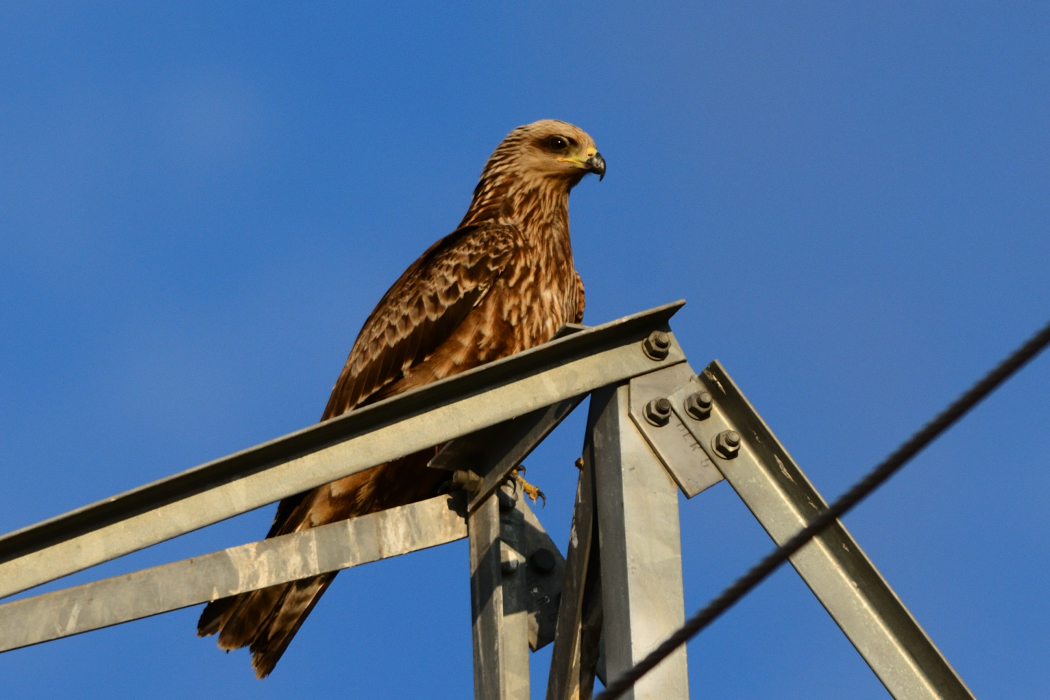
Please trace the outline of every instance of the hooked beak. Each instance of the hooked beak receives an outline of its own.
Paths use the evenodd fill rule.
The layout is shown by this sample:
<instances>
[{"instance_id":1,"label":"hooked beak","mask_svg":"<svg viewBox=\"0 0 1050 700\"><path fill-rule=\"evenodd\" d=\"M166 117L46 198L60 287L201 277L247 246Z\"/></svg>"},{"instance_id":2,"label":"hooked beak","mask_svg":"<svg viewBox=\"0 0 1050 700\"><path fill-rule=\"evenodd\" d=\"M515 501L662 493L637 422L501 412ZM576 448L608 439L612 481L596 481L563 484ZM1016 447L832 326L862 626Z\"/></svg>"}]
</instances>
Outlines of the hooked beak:
<instances>
[{"instance_id":1,"label":"hooked beak","mask_svg":"<svg viewBox=\"0 0 1050 700\"><path fill-rule=\"evenodd\" d=\"M586 150L586 160L576 157L561 157L557 158L558 161L570 163L575 167L582 169L586 171L598 174L600 181L604 178L606 167L605 160L595 147L591 147Z\"/></svg>"},{"instance_id":2,"label":"hooked beak","mask_svg":"<svg viewBox=\"0 0 1050 700\"><path fill-rule=\"evenodd\" d=\"M603 180L606 170L606 164L602 155L597 151L585 161L585 166L588 171L599 175L599 181Z\"/></svg>"}]
</instances>

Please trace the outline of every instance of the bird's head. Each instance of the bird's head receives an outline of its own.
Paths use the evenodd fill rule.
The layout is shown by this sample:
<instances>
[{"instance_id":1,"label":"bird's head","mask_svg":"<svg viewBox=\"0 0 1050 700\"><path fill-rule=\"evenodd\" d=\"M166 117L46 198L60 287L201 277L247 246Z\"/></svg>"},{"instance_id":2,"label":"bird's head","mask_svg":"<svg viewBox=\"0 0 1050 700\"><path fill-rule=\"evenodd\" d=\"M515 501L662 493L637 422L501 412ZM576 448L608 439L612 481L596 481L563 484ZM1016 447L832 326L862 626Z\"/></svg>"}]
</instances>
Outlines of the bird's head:
<instances>
[{"instance_id":1,"label":"bird's head","mask_svg":"<svg viewBox=\"0 0 1050 700\"><path fill-rule=\"evenodd\" d=\"M537 203L548 202L551 213L562 212L562 216L567 215L567 197L569 192L588 173L598 174L600 179L604 177L606 165L592 138L580 128L566 122L555 120L541 120L515 129L500 143L487 162L474 193L473 201L461 225L492 217L511 219L524 215Z\"/></svg>"},{"instance_id":2,"label":"bird's head","mask_svg":"<svg viewBox=\"0 0 1050 700\"><path fill-rule=\"evenodd\" d=\"M517 128L510 136L520 135L520 157L523 170L557 178L569 180L574 184L589 172L598 174L601 180L604 176L606 167L604 159L597 149L593 139L581 129L571 124L556 120L542 120Z\"/></svg>"},{"instance_id":3,"label":"bird's head","mask_svg":"<svg viewBox=\"0 0 1050 700\"><path fill-rule=\"evenodd\" d=\"M516 175L528 178L537 176L565 181L570 188L576 184L588 173L597 173L602 180L606 170L604 158L598 151L592 138L580 128L560 120L542 120L514 129L503 141L492 155L485 170L506 168L517 170Z\"/></svg>"}]
</instances>

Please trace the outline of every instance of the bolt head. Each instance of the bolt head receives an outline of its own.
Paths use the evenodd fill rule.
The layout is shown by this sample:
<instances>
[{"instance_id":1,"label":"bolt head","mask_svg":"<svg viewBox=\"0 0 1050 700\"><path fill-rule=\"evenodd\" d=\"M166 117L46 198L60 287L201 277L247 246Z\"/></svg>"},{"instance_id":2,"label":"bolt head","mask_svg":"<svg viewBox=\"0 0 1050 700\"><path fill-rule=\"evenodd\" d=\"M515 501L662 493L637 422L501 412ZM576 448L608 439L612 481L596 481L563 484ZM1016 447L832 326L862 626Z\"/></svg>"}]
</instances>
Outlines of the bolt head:
<instances>
[{"instance_id":1,"label":"bolt head","mask_svg":"<svg viewBox=\"0 0 1050 700\"><path fill-rule=\"evenodd\" d=\"M452 475L451 484L454 489L462 489L471 492L476 491L480 484L480 478L473 472L469 470L456 470Z\"/></svg>"},{"instance_id":2,"label":"bolt head","mask_svg":"<svg viewBox=\"0 0 1050 700\"><path fill-rule=\"evenodd\" d=\"M726 430L718 434L712 442L712 447L715 452L724 459L732 459L738 454L741 443L741 437L738 432L731 430Z\"/></svg>"},{"instance_id":3,"label":"bolt head","mask_svg":"<svg viewBox=\"0 0 1050 700\"><path fill-rule=\"evenodd\" d=\"M646 421L653 425L658 427L666 425L669 421L671 415L672 409L670 401L666 398L655 398L648 402L644 408L643 413Z\"/></svg>"},{"instance_id":4,"label":"bolt head","mask_svg":"<svg viewBox=\"0 0 1050 700\"><path fill-rule=\"evenodd\" d=\"M541 548L533 553L529 559L530 565L537 571L544 574L549 573L554 570L556 563L556 559L553 553L547 549ZM540 592L543 592L541 587Z\"/></svg>"},{"instance_id":5,"label":"bolt head","mask_svg":"<svg viewBox=\"0 0 1050 700\"><path fill-rule=\"evenodd\" d=\"M643 351L647 357L655 361L659 361L665 359L669 353L671 342L669 334L663 331L653 331L642 343Z\"/></svg>"},{"instance_id":6,"label":"bolt head","mask_svg":"<svg viewBox=\"0 0 1050 700\"><path fill-rule=\"evenodd\" d=\"M710 415L713 403L713 399L708 391L699 391L690 395L685 401L684 406L686 413L695 420L701 420L705 419Z\"/></svg>"},{"instance_id":7,"label":"bolt head","mask_svg":"<svg viewBox=\"0 0 1050 700\"><path fill-rule=\"evenodd\" d=\"M514 509L517 503L517 494L514 485L508 482L504 482L496 492L500 511L509 511Z\"/></svg>"}]
</instances>

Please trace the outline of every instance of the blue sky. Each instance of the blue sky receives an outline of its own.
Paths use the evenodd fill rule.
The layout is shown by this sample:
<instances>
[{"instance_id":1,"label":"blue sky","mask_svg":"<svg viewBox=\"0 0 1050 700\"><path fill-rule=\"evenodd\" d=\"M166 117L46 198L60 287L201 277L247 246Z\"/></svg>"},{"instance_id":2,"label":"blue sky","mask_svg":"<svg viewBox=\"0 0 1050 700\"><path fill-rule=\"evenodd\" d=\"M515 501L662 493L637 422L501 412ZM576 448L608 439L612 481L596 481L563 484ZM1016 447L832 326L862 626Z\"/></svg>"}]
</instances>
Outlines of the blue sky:
<instances>
[{"instance_id":1,"label":"blue sky","mask_svg":"<svg viewBox=\"0 0 1050 700\"><path fill-rule=\"evenodd\" d=\"M1050 317L1050 6L1040 3L586 3L472 4L440 9L428 4L105 3L6 3L0 14L0 529L10 531L317 421L358 328L384 290L421 251L459 222L485 158L510 128L541 118L562 118L589 130L609 164L604 183L590 177L574 191L571 210L576 262L588 289L587 323L599 323L679 298L689 301L672 324L695 369L718 357L827 499L833 498ZM1041 357L846 519L847 526L974 692L981 698L1050 697L1050 468L1050 358ZM469 698L472 686L466 547L458 544L341 574L268 681L253 680L245 653L226 654L194 635L196 608L0 656L0 676L9 697L275 697L319 692L345 697ZM884 698L886 693L792 570L781 571L690 645L690 675L696 698ZM771 547L768 539L727 485L682 503L687 610L696 610ZM550 499L541 517L561 545L566 541L582 427L581 409L527 462ZM250 541L264 534L273 510L265 509L71 578L80 581ZM536 697L545 681L549 651L532 656Z\"/></svg>"}]
</instances>

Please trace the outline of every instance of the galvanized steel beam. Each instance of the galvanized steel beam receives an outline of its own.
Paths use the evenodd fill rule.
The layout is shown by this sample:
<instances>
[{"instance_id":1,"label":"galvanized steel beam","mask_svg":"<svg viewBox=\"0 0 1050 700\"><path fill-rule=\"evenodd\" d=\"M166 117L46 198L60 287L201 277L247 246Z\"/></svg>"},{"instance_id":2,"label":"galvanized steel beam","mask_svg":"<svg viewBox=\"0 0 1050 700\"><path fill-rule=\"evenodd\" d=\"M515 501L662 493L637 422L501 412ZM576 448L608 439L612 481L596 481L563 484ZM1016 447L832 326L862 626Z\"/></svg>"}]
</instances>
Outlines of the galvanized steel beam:
<instances>
[{"instance_id":1,"label":"galvanized steel beam","mask_svg":"<svg viewBox=\"0 0 1050 700\"><path fill-rule=\"evenodd\" d=\"M487 498L468 518L475 698L479 700L528 700L530 692L527 597L525 588L524 531L523 500L512 487L509 494L500 492Z\"/></svg>"},{"instance_id":2,"label":"galvanized steel beam","mask_svg":"<svg viewBox=\"0 0 1050 700\"><path fill-rule=\"evenodd\" d=\"M901 700L972 699L973 695L841 523L834 524L791 557L791 563L895 699ZM776 543L783 543L809 523L827 504L719 363L715 360L697 377L669 397L673 410ZM697 418L694 399L692 416L686 402L699 391L706 391L714 402L706 416Z\"/></svg>"},{"instance_id":3,"label":"galvanized steel beam","mask_svg":"<svg viewBox=\"0 0 1050 700\"><path fill-rule=\"evenodd\" d=\"M615 678L642 659L685 622L677 486L636 428L629 415L629 388L627 383L593 392L590 403L600 546L604 646L607 674ZM684 645L637 683L625 697L637 700L685 700L689 696L686 649Z\"/></svg>"},{"instance_id":4,"label":"galvanized steel beam","mask_svg":"<svg viewBox=\"0 0 1050 700\"><path fill-rule=\"evenodd\" d=\"M478 477L476 485L470 489L467 512L474 512L484 500L492 494L514 468L518 467L521 463L543 439L567 417L586 396L580 395L464 436L459 437L445 445L427 466L448 471L466 470Z\"/></svg>"},{"instance_id":5,"label":"galvanized steel beam","mask_svg":"<svg viewBox=\"0 0 1050 700\"><path fill-rule=\"evenodd\" d=\"M570 335L533 349L367 407L38 524L0 537L0 598L191 531L387 461L588 392L601 386L685 360L681 350L668 334L662 334L655 352L648 339L652 331L666 329L667 321L681 305L681 301Z\"/></svg>"},{"instance_id":6,"label":"galvanized steel beam","mask_svg":"<svg viewBox=\"0 0 1050 700\"><path fill-rule=\"evenodd\" d=\"M546 696L547 700L578 700L591 697L596 668L601 627L600 573L593 473L593 452L588 430L577 490L566 558L566 567L557 622L557 628L550 666Z\"/></svg>"},{"instance_id":7,"label":"galvanized steel beam","mask_svg":"<svg viewBox=\"0 0 1050 700\"><path fill-rule=\"evenodd\" d=\"M281 536L0 605L0 652L98 629L277 584L355 566L455 541L467 536L463 494L440 497L295 533Z\"/></svg>"},{"instance_id":8,"label":"galvanized steel beam","mask_svg":"<svg viewBox=\"0 0 1050 700\"><path fill-rule=\"evenodd\" d=\"M678 416L673 413L665 398L696 375L687 363L681 363L632 379L630 383L630 415L633 422L687 498L691 498L724 479L722 475L701 448Z\"/></svg>"}]
</instances>

